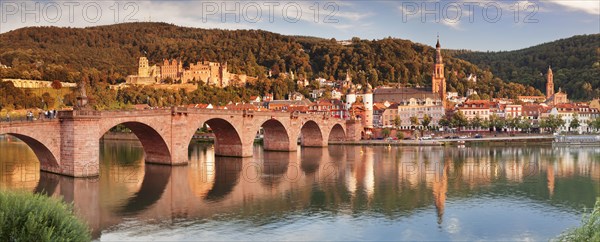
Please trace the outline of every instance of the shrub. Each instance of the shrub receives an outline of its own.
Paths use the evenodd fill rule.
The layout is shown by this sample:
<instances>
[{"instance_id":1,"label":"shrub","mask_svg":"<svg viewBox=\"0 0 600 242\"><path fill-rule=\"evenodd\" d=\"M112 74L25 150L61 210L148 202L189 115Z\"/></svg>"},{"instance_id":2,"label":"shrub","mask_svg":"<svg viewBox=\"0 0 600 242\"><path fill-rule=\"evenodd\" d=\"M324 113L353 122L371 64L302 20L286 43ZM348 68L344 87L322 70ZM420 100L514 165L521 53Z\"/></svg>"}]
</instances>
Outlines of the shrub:
<instances>
[{"instance_id":1,"label":"shrub","mask_svg":"<svg viewBox=\"0 0 600 242\"><path fill-rule=\"evenodd\" d=\"M582 224L580 227L570 230L560 235L557 240L560 241L600 241L600 197L598 197L593 210L590 215L584 217Z\"/></svg>"},{"instance_id":2,"label":"shrub","mask_svg":"<svg viewBox=\"0 0 600 242\"><path fill-rule=\"evenodd\" d=\"M91 232L84 223L74 216L72 207L55 198L50 198L43 195L20 192L1 191L0 194L0 241L91 241Z\"/></svg>"}]
</instances>

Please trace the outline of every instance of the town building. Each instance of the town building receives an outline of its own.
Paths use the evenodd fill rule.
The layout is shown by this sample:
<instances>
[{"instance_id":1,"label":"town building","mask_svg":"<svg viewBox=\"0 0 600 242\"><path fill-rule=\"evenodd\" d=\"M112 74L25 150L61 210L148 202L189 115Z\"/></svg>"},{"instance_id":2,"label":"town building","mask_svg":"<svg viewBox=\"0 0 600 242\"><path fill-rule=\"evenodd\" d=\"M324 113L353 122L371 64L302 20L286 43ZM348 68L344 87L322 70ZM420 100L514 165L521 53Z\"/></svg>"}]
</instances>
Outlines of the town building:
<instances>
[{"instance_id":1,"label":"town building","mask_svg":"<svg viewBox=\"0 0 600 242\"><path fill-rule=\"evenodd\" d=\"M362 118L362 122L364 127L369 130L373 128L373 105L374 103L373 98L374 94L373 93L372 87L369 83L362 93L357 93L357 92L354 86L351 87L346 95L346 110L350 110L357 101L361 101L364 110L364 114Z\"/></svg>"},{"instance_id":2,"label":"town building","mask_svg":"<svg viewBox=\"0 0 600 242\"><path fill-rule=\"evenodd\" d=\"M494 112L493 110L494 102L489 101L485 100L468 100L461 105L463 106L458 107L457 110L463 113L463 114L468 120L472 120L478 116L481 120L488 120Z\"/></svg>"},{"instance_id":3,"label":"town building","mask_svg":"<svg viewBox=\"0 0 600 242\"><path fill-rule=\"evenodd\" d=\"M545 96L518 96L517 99L525 103L540 103L547 99L546 98Z\"/></svg>"},{"instance_id":4,"label":"town building","mask_svg":"<svg viewBox=\"0 0 600 242\"><path fill-rule=\"evenodd\" d=\"M398 111L398 115L401 121L400 126L401 129L409 129L414 126L422 129L425 128L421 124L425 116L429 116L431 120L428 127L437 127L440 119L444 116L445 112L443 102L440 98L433 99L429 98L421 99L411 98L398 103L397 107ZM416 125L412 124L411 119L413 117L417 117L419 124Z\"/></svg>"},{"instance_id":5,"label":"town building","mask_svg":"<svg viewBox=\"0 0 600 242\"><path fill-rule=\"evenodd\" d=\"M522 115L522 105L518 104L506 104L504 107L504 109L505 117L510 118L521 117Z\"/></svg>"}]
</instances>

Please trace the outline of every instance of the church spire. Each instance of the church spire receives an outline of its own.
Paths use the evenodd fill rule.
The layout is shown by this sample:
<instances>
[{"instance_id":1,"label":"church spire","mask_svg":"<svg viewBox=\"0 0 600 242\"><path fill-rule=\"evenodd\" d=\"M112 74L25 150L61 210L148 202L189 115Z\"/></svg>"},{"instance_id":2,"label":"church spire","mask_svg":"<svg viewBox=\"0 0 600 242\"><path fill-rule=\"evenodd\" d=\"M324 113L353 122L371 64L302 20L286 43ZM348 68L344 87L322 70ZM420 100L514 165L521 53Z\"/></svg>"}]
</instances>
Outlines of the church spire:
<instances>
[{"instance_id":1,"label":"church spire","mask_svg":"<svg viewBox=\"0 0 600 242\"><path fill-rule=\"evenodd\" d=\"M436 54L434 66L434 72L432 78L432 92L438 94L441 100L445 102L446 90L446 82L444 72L444 67L441 50L441 46L439 40L439 34L437 37L436 50Z\"/></svg>"},{"instance_id":2,"label":"church spire","mask_svg":"<svg viewBox=\"0 0 600 242\"><path fill-rule=\"evenodd\" d=\"M551 67L549 66L547 74L546 94L546 96L547 100L548 99L554 95L554 90L553 75Z\"/></svg>"},{"instance_id":3,"label":"church spire","mask_svg":"<svg viewBox=\"0 0 600 242\"><path fill-rule=\"evenodd\" d=\"M436 64L441 64L443 63L441 51L441 46L439 40L439 34L437 38L436 49Z\"/></svg>"}]
</instances>

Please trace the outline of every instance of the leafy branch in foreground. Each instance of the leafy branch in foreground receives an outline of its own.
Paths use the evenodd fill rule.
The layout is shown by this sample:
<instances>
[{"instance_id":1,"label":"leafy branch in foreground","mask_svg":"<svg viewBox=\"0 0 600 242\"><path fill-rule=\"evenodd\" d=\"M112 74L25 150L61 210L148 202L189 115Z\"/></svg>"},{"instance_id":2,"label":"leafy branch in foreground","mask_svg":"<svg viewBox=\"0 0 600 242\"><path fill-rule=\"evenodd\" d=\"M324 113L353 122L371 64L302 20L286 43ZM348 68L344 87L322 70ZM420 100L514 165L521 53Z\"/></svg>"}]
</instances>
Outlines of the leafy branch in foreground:
<instances>
[{"instance_id":1,"label":"leafy branch in foreground","mask_svg":"<svg viewBox=\"0 0 600 242\"><path fill-rule=\"evenodd\" d=\"M587 216L584 216L582 223L580 227L569 230L562 234L557 238L557 241L600 241L600 197L598 197L593 210L591 214Z\"/></svg>"}]
</instances>

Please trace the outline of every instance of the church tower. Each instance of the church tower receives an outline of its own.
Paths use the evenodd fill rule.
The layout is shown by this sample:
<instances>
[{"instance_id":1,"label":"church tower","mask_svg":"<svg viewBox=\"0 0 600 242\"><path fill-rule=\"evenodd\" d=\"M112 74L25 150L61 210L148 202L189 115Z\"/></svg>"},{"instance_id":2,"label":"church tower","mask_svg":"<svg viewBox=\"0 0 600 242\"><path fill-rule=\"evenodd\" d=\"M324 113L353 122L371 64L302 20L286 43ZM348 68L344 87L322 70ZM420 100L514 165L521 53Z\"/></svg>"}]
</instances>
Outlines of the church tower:
<instances>
[{"instance_id":1,"label":"church tower","mask_svg":"<svg viewBox=\"0 0 600 242\"><path fill-rule=\"evenodd\" d=\"M553 73L551 68L550 65L547 74L546 94L546 96L547 100L548 99L553 95L554 95L554 88L553 77Z\"/></svg>"},{"instance_id":2,"label":"church tower","mask_svg":"<svg viewBox=\"0 0 600 242\"><path fill-rule=\"evenodd\" d=\"M446 96L446 81L444 73L444 66L441 51L441 46L439 42L439 35L438 38L436 46L436 57L434 67L434 72L432 78L432 93L440 94L439 95L440 99L445 102Z\"/></svg>"}]
</instances>

